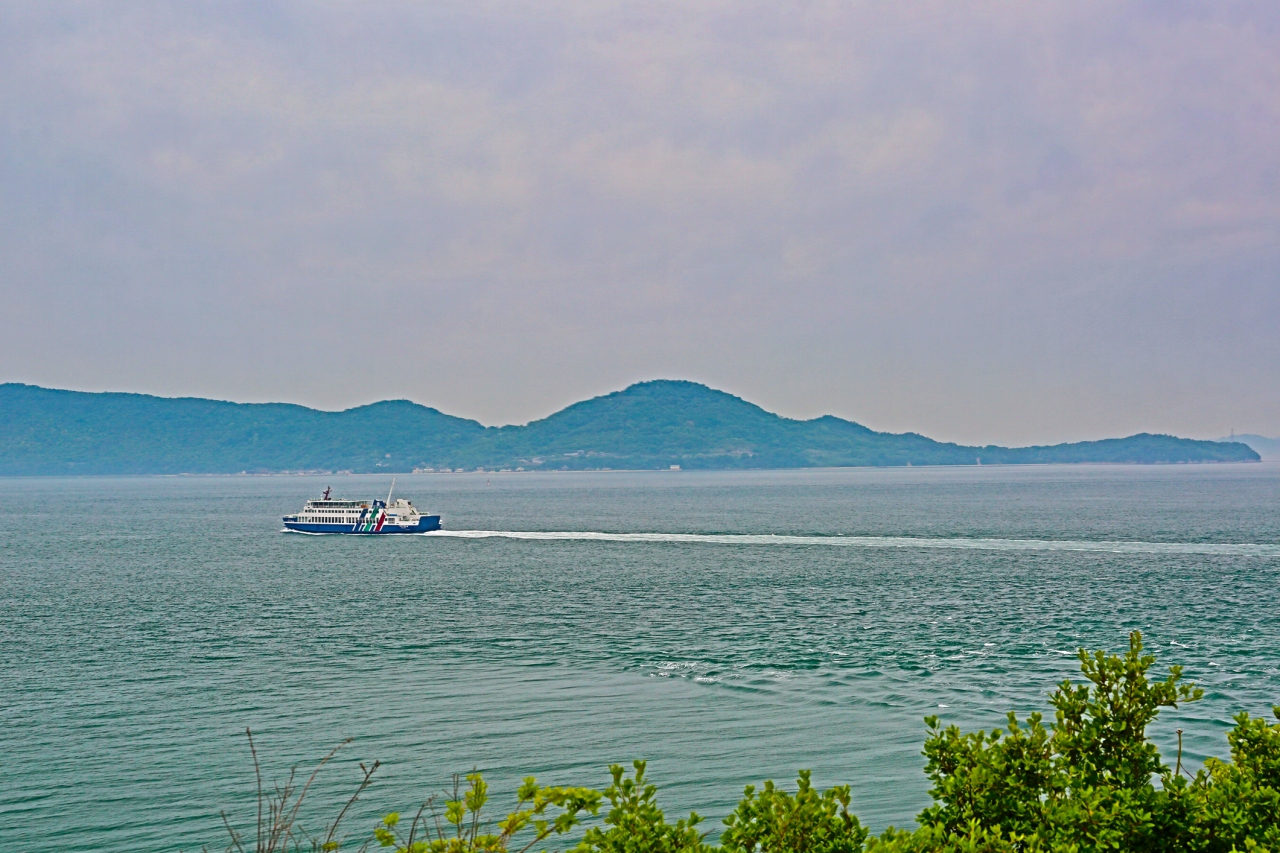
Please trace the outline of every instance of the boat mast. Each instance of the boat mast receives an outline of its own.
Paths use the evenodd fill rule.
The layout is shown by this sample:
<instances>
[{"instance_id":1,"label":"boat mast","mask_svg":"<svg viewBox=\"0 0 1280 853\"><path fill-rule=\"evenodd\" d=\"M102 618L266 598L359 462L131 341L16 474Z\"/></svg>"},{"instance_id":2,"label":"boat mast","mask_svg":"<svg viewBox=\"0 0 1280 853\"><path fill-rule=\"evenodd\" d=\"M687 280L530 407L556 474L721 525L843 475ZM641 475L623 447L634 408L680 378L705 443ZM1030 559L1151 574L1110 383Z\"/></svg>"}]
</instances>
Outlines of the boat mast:
<instances>
[{"instance_id":1,"label":"boat mast","mask_svg":"<svg viewBox=\"0 0 1280 853\"><path fill-rule=\"evenodd\" d=\"M393 481L389 490L387 500L386 502L389 507L391 498L393 492L396 479L397 478L393 477Z\"/></svg>"}]
</instances>

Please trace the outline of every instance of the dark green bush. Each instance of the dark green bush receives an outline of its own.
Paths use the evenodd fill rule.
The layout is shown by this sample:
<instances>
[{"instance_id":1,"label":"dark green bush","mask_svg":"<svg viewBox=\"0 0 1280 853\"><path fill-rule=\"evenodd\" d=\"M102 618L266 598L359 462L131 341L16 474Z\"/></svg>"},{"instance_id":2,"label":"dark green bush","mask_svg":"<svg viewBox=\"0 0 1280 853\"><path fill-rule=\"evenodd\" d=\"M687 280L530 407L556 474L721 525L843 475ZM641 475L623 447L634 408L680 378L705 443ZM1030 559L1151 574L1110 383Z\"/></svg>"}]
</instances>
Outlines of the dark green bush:
<instances>
[{"instance_id":1,"label":"dark green bush","mask_svg":"<svg viewBox=\"0 0 1280 853\"><path fill-rule=\"evenodd\" d=\"M526 850L575 829L607 800L610 806L600 825L586 827L574 853L860 853L1085 853L1089 851L1131 851L1135 853L1280 853L1280 725L1241 713L1228 737L1231 761L1211 759L1193 775L1182 770L1180 753L1171 770L1145 732L1161 710L1201 698L1201 690L1182 682L1178 666L1161 681L1148 678L1155 657L1144 653L1140 634L1134 632L1125 655L1079 652L1085 684L1061 683L1050 697L1055 719L1048 725L1038 713L1021 722L1011 713L1006 728L967 734L930 716L924 750L933 803L920 814L915 831L892 829L873 839L849 811L850 787L814 790L808 771L801 771L794 795L766 781L760 790L748 785L735 811L726 819L718 848L707 844L697 813L668 824L639 760L630 779L619 765L611 767L612 783L603 793L583 788L545 788L528 778L518 793L516 810L492 827L480 817L488 791L479 773L469 776L465 792L456 784L440 818L428 800L405 831L397 814L387 815L370 842L403 853L470 853ZM273 824L259 830L256 853L290 850L337 850L335 819L321 841L293 830L300 795L266 809ZM246 851L238 834L231 849ZM369 783L369 769L356 795Z\"/></svg>"},{"instance_id":2,"label":"dark green bush","mask_svg":"<svg viewBox=\"0 0 1280 853\"><path fill-rule=\"evenodd\" d=\"M1181 669L1173 666L1167 678L1157 682L1147 678L1155 657L1143 653L1140 633L1133 633L1125 656L1079 653L1086 684L1061 683L1051 699L1056 721L1049 727L1034 713L1021 725L1011 713L1007 729L964 734L931 718L924 751L934 804L919 815L920 828L913 833L888 833L868 848L877 851L1009 850L1014 851L1185 851L1280 850L1280 727L1241 713L1229 738L1232 762L1211 761L1192 778L1164 764L1145 731L1161 709L1200 698L1201 690L1180 683Z\"/></svg>"}]
</instances>

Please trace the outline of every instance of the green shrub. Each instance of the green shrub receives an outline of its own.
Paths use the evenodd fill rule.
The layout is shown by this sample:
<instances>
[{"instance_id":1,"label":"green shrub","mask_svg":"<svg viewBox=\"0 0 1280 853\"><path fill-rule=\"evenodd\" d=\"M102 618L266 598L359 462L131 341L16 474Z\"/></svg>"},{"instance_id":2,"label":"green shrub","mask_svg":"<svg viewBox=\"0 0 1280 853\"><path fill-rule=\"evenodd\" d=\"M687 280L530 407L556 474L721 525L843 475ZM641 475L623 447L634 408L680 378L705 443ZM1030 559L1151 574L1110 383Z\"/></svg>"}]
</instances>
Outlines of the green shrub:
<instances>
[{"instance_id":1,"label":"green shrub","mask_svg":"<svg viewBox=\"0 0 1280 853\"><path fill-rule=\"evenodd\" d=\"M459 778L455 777L452 795L445 801L443 819L435 812L433 800L429 800L418 811L407 827L401 827L399 813L389 813L375 830L374 837L381 847L394 849L395 853L496 853L509 850L526 851L553 836L562 835L577 825L583 812L595 814L600 802L600 793L589 789L539 786L534 777L527 777L517 792L517 808L492 828L484 822L482 811L488 799L488 787L479 772L466 776L467 788L462 790Z\"/></svg>"},{"instance_id":2,"label":"green shrub","mask_svg":"<svg viewBox=\"0 0 1280 853\"><path fill-rule=\"evenodd\" d=\"M1134 632L1125 656L1079 652L1085 684L1062 683L1051 697L1056 719L1049 727L1034 713L1022 724L1010 713L1007 729L963 734L954 726L942 729L932 716L924 750L934 803L919 815L920 829L911 835L885 834L883 850L927 850L1178 851L1229 851L1261 847L1280 850L1280 811L1277 807L1277 783L1280 770L1280 728L1242 713L1228 738L1232 748L1232 763L1213 761L1188 781L1178 765L1171 771L1145 733L1161 709L1201 698L1202 690L1181 682L1181 668L1174 666L1163 681L1147 677L1156 658L1144 653L1140 633Z\"/></svg>"},{"instance_id":3,"label":"green shrub","mask_svg":"<svg viewBox=\"0 0 1280 853\"><path fill-rule=\"evenodd\" d=\"M691 813L688 819L680 819L674 824L668 824L663 813L656 804L656 786L645 782L645 761L634 761L635 778L625 778L624 769L619 765L611 765L612 784L604 792L612 807L604 818L604 827L590 827L576 849L577 853L701 853L710 849L703 842L704 835L695 828L702 820L696 813Z\"/></svg>"},{"instance_id":4,"label":"green shrub","mask_svg":"<svg viewBox=\"0 0 1280 853\"><path fill-rule=\"evenodd\" d=\"M736 810L724 820L726 827L721 837L721 848L728 853L856 853L862 849L868 833L848 810L851 797L849 786L836 786L821 794L811 787L809 770L800 770L797 792L794 796L775 787L772 781L766 781L758 796L753 786L747 786Z\"/></svg>"}]
</instances>

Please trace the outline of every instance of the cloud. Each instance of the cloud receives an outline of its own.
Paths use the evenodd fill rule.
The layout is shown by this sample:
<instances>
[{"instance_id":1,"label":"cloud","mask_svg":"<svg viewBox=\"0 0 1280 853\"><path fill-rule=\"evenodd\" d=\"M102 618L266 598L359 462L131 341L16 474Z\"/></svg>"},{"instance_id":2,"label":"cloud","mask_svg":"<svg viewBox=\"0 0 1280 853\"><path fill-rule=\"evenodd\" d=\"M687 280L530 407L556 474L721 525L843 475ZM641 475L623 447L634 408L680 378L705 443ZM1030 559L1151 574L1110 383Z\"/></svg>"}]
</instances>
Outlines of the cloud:
<instances>
[{"instance_id":1,"label":"cloud","mask_svg":"<svg viewBox=\"0 0 1280 853\"><path fill-rule=\"evenodd\" d=\"M797 416L833 412L875 425L970 441L1049 441L1148 429L1217 436L1229 428L1280 433L1280 348L1273 333L1280 320L1280 14L1264 3L730 3L142 4L55 3L10 6L0 13L0 248L8 264L0 364L9 380L338 405L404 395L490 422L527 421L579 397L659 375L701 379Z\"/></svg>"}]
</instances>

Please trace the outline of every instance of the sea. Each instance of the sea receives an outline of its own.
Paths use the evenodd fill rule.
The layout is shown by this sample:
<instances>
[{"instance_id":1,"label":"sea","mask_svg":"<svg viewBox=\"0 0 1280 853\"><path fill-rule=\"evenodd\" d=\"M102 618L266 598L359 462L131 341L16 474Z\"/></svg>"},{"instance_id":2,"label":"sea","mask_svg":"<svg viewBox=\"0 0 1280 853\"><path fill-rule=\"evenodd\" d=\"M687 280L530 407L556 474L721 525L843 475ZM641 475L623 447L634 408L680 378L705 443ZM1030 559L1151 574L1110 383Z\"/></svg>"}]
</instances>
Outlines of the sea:
<instances>
[{"instance_id":1,"label":"sea","mask_svg":"<svg viewBox=\"0 0 1280 853\"><path fill-rule=\"evenodd\" d=\"M968 730L1004 727L1007 713L1045 712L1055 683L1079 679L1077 649L1124 650L1130 631L1141 631L1162 675L1173 664L1206 691L1203 700L1164 711L1150 732L1171 764L1180 728L1186 767L1227 753L1226 733L1238 711L1267 716L1280 700L1280 463L1189 466L1043 466L707 472L488 473L399 475L395 493L443 516L443 533L409 536L318 536L282 532L281 518L330 486L341 499L385 497L391 476L0 478L0 851L221 851L229 844L224 821L253 837L255 767L245 730L251 730L264 784L308 775L333 747L298 816L314 832L336 813L374 760L382 763L341 827L349 850L368 839L380 814L410 811L451 789L454 774L484 773L495 818L512 802L519 779L605 788L610 766L642 759L670 820L696 810L713 839L745 787L769 779L790 788L803 768L819 787L850 785L853 811L873 830L910 826L929 798L921 750L930 714Z\"/></svg>"}]
</instances>

